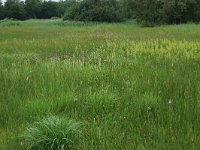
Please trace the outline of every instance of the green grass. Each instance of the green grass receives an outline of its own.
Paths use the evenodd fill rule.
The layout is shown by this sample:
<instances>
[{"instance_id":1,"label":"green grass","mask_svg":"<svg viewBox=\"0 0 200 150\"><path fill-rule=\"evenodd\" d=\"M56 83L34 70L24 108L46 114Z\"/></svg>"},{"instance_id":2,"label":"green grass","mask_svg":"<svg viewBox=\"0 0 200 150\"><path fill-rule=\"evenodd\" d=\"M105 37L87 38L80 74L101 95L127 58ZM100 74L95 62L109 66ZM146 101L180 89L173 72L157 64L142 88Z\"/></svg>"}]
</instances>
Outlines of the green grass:
<instances>
[{"instance_id":1,"label":"green grass","mask_svg":"<svg viewBox=\"0 0 200 150\"><path fill-rule=\"evenodd\" d=\"M28 127L44 118L48 118L53 115L59 118L67 118L83 123L82 130L83 137L78 141L79 149L84 150L129 150L136 149L140 150L171 149L200 149L200 78L200 25L191 24L179 25L163 26L152 28L143 28L131 22L116 24L98 24L75 22L63 22L60 20L29 20L24 22L16 21L4 21L0 22L0 149L5 150L16 149L21 149L21 140L19 136L26 131Z\"/></svg>"},{"instance_id":2,"label":"green grass","mask_svg":"<svg viewBox=\"0 0 200 150\"><path fill-rule=\"evenodd\" d=\"M60 149L64 150L65 149L67 150L74 149L74 150L78 148L78 144L81 137L81 135L80 124L75 122L71 120L61 119L54 116L52 117L46 118L41 121L36 123L34 127L29 128L20 136L21 140L21 149L31 149L44 150Z\"/></svg>"}]
</instances>

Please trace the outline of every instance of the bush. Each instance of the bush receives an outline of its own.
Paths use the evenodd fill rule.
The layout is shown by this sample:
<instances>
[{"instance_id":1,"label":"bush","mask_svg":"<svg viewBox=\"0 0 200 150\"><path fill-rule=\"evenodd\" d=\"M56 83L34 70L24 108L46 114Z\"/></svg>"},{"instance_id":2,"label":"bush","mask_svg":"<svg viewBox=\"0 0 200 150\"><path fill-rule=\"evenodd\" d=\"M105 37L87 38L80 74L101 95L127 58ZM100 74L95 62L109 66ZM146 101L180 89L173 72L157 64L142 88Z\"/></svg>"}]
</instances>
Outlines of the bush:
<instances>
[{"instance_id":1,"label":"bush","mask_svg":"<svg viewBox=\"0 0 200 150\"><path fill-rule=\"evenodd\" d=\"M5 16L3 17L12 18L18 20L25 20L26 18L26 12L24 8L24 3L19 1L17 1L7 0L5 3L4 10Z\"/></svg>"},{"instance_id":2,"label":"bush","mask_svg":"<svg viewBox=\"0 0 200 150\"><path fill-rule=\"evenodd\" d=\"M20 137L22 139L21 146L23 146L23 149L26 148L30 150L36 150L34 149L41 150L65 150L73 150L78 148L78 143L81 133L80 127L80 123L75 122L71 120L67 120L63 119L54 116L42 120L39 122L35 123L35 126L27 129Z\"/></svg>"},{"instance_id":3,"label":"bush","mask_svg":"<svg viewBox=\"0 0 200 150\"><path fill-rule=\"evenodd\" d=\"M183 0L185 1L179 0L135 0L136 10L135 8L137 20L141 23L146 26L153 26L163 24L177 24L186 23L187 21L198 22L200 21L200 11L199 13L200 2L196 0Z\"/></svg>"},{"instance_id":4,"label":"bush","mask_svg":"<svg viewBox=\"0 0 200 150\"><path fill-rule=\"evenodd\" d=\"M115 0L104 0L98 1L86 0L75 4L67 10L65 14L63 19L66 20L86 21L107 22L119 22L124 21L124 17L125 17L121 7L120 6L119 2L118 2Z\"/></svg>"}]
</instances>

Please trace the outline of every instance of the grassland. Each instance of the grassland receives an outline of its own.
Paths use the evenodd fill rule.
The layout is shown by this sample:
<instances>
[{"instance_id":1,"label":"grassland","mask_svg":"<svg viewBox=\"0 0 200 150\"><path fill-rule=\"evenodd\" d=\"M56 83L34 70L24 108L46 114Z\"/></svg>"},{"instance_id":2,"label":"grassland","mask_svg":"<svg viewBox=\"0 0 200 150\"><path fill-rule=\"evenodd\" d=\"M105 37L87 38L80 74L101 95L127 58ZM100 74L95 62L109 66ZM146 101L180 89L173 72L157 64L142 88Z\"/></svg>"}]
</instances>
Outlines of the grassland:
<instances>
[{"instance_id":1,"label":"grassland","mask_svg":"<svg viewBox=\"0 0 200 150\"><path fill-rule=\"evenodd\" d=\"M118 24L100 24L67 22L63 22L59 20L47 21L28 20L23 22L15 21L6 21L0 22L0 149L23 149L18 138L21 133L34 122L46 117L53 116L63 117L82 122L83 137L79 143L80 150L155 150L200 149L200 143L200 25L191 24L166 26L151 28L143 28L131 22Z\"/></svg>"}]
</instances>

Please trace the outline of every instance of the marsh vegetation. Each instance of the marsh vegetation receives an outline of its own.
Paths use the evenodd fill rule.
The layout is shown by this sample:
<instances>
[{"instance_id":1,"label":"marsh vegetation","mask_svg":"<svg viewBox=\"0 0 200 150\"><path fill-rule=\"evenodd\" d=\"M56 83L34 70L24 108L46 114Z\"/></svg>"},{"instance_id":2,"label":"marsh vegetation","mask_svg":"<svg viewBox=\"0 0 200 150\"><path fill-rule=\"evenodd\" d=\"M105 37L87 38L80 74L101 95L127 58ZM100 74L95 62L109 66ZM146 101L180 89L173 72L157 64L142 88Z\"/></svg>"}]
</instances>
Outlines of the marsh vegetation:
<instances>
[{"instance_id":1,"label":"marsh vegetation","mask_svg":"<svg viewBox=\"0 0 200 150\"><path fill-rule=\"evenodd\" d=\"M200 26L193 24L163 26L152 28L142 28L132 22L113 24L98 24L74 22L64 22L57 20L40 21L34 20L23 21L5 21L0 23L0 149L37 149L47 147L46 149L70 149L93 150L104 150L163 149L200 149L200 132L199 128L200 122ZM36 144L32 148L30 144Z\"/></svg>"}]
</instances>

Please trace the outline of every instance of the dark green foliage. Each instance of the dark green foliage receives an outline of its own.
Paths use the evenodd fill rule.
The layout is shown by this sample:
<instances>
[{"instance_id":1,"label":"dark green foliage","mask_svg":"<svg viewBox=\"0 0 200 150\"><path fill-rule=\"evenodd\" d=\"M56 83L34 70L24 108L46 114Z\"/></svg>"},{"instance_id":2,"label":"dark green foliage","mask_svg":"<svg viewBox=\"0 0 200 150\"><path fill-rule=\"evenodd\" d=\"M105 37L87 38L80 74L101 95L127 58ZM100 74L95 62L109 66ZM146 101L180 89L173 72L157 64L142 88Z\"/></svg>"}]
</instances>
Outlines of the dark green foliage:
<instances>
[{"instance_id":1,"label":"dark green foliage","mask_svg":"<svg viewBox=\"0 0 200 150\"><path fill-rule=\"evenodd\" d=\"M185 23L189 21L195 22L199 22L200 20L200 2L197 0L135 0L136 8L136 12L137 20L147 26L152 26L160 24L176 24Z\"/></svg>"},{"instance_id":2,"label":"dark green foliage","mask_svg":"<svg viewBox=\"0 0 200 150\"><path fill-rule=\"evenodd\" d=\"M41 12L40 12L42 4L42 1L40 0L26 0L25 3L25 9L27 13L27 17L30 18L38 18Z\"/></svg>"},{"instance_id":3,"label":"dark green foliage","mask_svg":"<svg viewBox=\"0 0 200 150\"><path fill-rule=\"evenodd\" d=\"M136 15L135 12L136 14L135 10L136 12L136 1L134 0L123 0L121 1L125 16L127 17L125 18L131 19L135 19Z\"/></svg>"},{"instance_id":4,"label":"dark green foliage","mask_svg":"<svg viewBox=\"0 0 200 150\"><path fill-rule=\"evenodd\" d=\"M57 7L58 8L57 15L59 17L63 17L66 10L69 6L71 0L69 1L62 1L58 2Z\"/></svg>"},{"instance_id":5,"label":"dark green foliage","mask_svg":"<svg viewBox=\"0 0 200 150\"><path fill-rule=\"evenodd\" d=\"M145 26L152 26L164 24L178 24L182 23L193 22L197 23L200 22L200 0L68 0L56 2L54 1L30 0L25 0L25 3L20 0L7 0L4 7L0 0L0 19L11 18L21 20L32 18L45 19L49 19L53 17L63 18L63 20L82 21L107 22L120 22L124 21L128 19L137 19L137 21Z\"/></svg>"},{"instance_id":6,"label":"dark green foliage","mask_svg":"<svg viewBox=\"0 0 200 150\"><path fill-rule=\"evenodd\" d=\"M5 14L4 13L4 8L2 4L1 0L0 1L0 20L3 19Z\"/></svg>"},{"instance_id":7,"label":"dark green foliage","mask_svg":"<svg viewBox=\"0 0 200 150\"><path fill-rule=\"evenodd\" d=\"M51 1L49 2L46 1L42 4L40 16L39 18L48 18L52 17L53 12L52 14L52 12L56 10L56 6L52 5L55 3Z\"/></svg>"},{"instance_id":8,"label":"dark green foliage","mask_svg":"<svg viewBox=\"0 0 200 150\"><path fill-rule=\"evenodd\" d=\"M185 15L186 15L186 20L189 21L200 22L200 1L198 0L188 0L187 3L187 11Z\"/></svg>"},{"instance_id":9,"label":"dark green foliage","mask_svg":"<svg viewBox=\"0 0 200 150\"><path fill-rule=\"evenodd\" d=\"M185 15L187 11L187 4L186 0L182 1L184 0L165 0L163 4L163 17L167 20L162 20L165 22L171 24L171 23L174 24L184 23L187 22L186 17L185 19Z\"/></svg>"},{"instance_id":10,"label":"dark green foliage","mask_svg":"<svg viewBox=\"0 0 200 150\"><path fill-rule=\"evenodd\" d=\"M5 4L5 17L10 18L22 20L26 19L26 13L24 7L24 3L19 1L20 0L7 0Z\"/></svg>"},{"instance_id":11,"label":"dark green foliage","mask_svg":"<svg viewBox=\"0 0 200 150\"><path fill-rule=\"evenodd\" d=\"M136 0L136 6L137 4L136 11L137 20L146 26L152 26L156 24L159 24L160 23L161 15L161 7L162 9L161 3L162 3L161 1L153 0Z\"/></svg>"},{"instance_id":12,"label":"dark green foliage","mask_svg":"<svg viewBox=\"0 0 200 150\"><path fill-rule=\"evenodd\" d=\"M70 9L66 11L64 18L64 20L69 20L84 21L88 21L105 22L119 22L123 21L125 16L124 15L122 9L119 4L116 0L86 0L79 3L74 4Z\"/></svg>"},{"instance_id":13,"label":"dark green foliage","mask_svg":"<svg viewBox=\"0 0 200 150\"><path fill-rule=\"evenodd\" d=\"M41 12L39 18L42 18L47 19L53 17L59 17L59 13L58 4L57 2L49 1L45 1L44 3L43 1L41 8Z\"/></svg>"}]
</instances>

